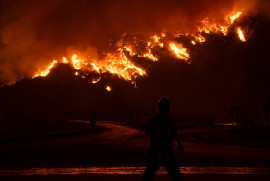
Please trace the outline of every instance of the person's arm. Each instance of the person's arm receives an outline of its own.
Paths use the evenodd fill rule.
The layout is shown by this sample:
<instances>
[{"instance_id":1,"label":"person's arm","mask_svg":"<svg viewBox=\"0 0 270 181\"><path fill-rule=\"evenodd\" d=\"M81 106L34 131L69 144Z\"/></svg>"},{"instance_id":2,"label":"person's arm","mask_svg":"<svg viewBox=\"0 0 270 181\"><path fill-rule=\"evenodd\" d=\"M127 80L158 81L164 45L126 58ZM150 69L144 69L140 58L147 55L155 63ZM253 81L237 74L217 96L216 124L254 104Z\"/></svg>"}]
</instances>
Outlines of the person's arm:
<instances>
[{"instance_id":1,"label":"person's arm","mask_svg":"<svg viewBox=\"0 0 270 181\"><path fill-rule=\"evenodd\" d=\"M177 132L175 132L175 138L178 143L178 149L180 153L183 153L184 152L184 148L178 136Z\"/></svg>"},{"instance_id":2,"label":"person's arm","mask_svg":"<svg viewBox=\"0 0 270 181\"><path fill-rule=\"evenodd\" d=\"M176 126L174 125L173 124L174 128L174 137L178 144L178 150L181 154L182 153L184 152L184 148L181 142L177 133Z\"/></svg>"}]
</instances>

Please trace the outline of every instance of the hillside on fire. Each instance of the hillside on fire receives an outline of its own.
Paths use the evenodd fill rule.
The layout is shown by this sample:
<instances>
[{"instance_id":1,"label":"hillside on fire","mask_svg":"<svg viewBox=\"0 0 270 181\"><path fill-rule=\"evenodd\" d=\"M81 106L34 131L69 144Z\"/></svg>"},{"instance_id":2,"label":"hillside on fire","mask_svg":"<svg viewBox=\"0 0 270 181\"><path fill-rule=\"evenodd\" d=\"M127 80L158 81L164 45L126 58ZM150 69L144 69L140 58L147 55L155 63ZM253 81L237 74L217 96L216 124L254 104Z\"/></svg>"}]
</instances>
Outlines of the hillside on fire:
<instances>
[{"instance_id":1,"label":"hillside on fire","mask_svg":"<svg viewBox=\"0 0 270 181\"><path fill-rule=\"evenodd\" d=\"M67 57L61 62L56 63L42 76L36 76L31 79L24 78L11 85L3 85L0 91L0 113L1 123L12 121L31 121L51 121L75 119L88 119L91 110L95 110L101 120L135 121L140 122L146 121L156 110L156 100L163 96L169 97L172 101L172 113L178 123L183 124L194 124L204 120L214 120L218 122L230 122L230 107L238 107L240 121L253 120L258 124L263 124L264 116L265 99L270 89L270 57L269 53L270 31L270 22L268 18L261 14L243 16L237 23L229 27L226 35L220 32L212 33L203 33L206 42L191 44L192 36L180 35L173 37L174 42L183 44L189 51L186 61L180 61L167 49L157 45L151 50L159 61L149 61L149 57L145 57L138 54L131 55L127 50L123 50L123 55L133 68L126 73L120 74L109 71L89 71L84 68L80 68L79 58L73 56L70 63ZM240 25L245 31L246 42L240 40L235 30ZM135 39L132 35L126 39ZM97 69L102 69L96 62ZM173 36L167 32L166 37ZM141 68L135 67L139 64Z\"/></svg>"},{"instance_id":2,"label":"hillside on fire","mask_svg":"<svg viewBox=\"0 0 270 181\"><path fill-rule=\"evenodd\" d=\"M166 180L189 181L201 180L208 181L270 180L270 0L0 0L0 180L41 181L53 180L100 181L108 180L115 181L129 180L158 181Z\"/></svg>"}]
</instances>

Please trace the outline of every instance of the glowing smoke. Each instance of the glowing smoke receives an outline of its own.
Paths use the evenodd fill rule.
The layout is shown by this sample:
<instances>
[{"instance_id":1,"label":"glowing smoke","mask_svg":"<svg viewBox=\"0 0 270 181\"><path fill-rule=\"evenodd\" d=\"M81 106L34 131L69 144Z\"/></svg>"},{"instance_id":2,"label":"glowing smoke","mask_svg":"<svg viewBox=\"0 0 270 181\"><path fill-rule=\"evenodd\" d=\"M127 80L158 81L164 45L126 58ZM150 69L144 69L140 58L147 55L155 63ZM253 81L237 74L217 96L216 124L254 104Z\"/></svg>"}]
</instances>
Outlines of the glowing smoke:
<instances>
[{"instance_id":1,"label":"glowing smoke","mask_svg":"<svg viewBox=\"0 0 270 181\"><path fill-rule=\"evenodd\" d=\"M101 50L107 49L111 39L116 39L124 33L142 33L173 32L192 33L196 31L201 21L207 17L211 21L220 22L224 21L224 16L233 11L239 9L251 9L258 6L254 1L250 1L248 4L244 1L227 0L222 2L214 0L204 1L197 0L187 1L179 1L175 0L165 1L150 0L146 1L130 0L131 1L119 0L115 1L107 0L96 0L90 1L86 0L76 1L56 0L50 1L42 0L38 1L32 0L24 0L26 1L14 0L10 1L0 0L1 5L0 54L0 83L9 83L24 77L30 78L42 67L46 67L54 59L61 59L62 56L71 56L71 53L75 53L79 52L81 56L97 58Z\"/></svg>"}]
</instances>

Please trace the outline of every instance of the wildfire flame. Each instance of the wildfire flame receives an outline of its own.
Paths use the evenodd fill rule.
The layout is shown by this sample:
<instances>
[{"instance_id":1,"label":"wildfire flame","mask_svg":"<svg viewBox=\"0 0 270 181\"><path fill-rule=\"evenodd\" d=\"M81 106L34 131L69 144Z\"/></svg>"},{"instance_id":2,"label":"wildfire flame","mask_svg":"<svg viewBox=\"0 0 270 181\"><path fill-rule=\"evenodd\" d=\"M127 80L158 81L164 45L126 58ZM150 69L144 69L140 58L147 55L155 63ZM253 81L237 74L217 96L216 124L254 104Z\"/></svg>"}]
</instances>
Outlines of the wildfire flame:
<instances>
[{"instance_id":1,"label":"wildfire flame","mask_svg":"<svg viewBox=\"0 0 270 181\"><path fill-rule=\"evenodd\" d=\"M158 34L141 36L134 36L124 33L121 37L113 46L115 47L115 51L109 52L103 52L103 56L95 59L88 59L80 57L76 54L73 54L70 59L65 57L63 57L61 61L53 60L44 70L40 70L32 77L47 76L50 72L52 68L54 68L57 63L71 64L76 71L74 75L85 78L85 75L81 75L80 72L94 72L100 74L108 72L134 84L136 86L135 80L137 76L148 76L145 70L134 63L133 57L142 57L150 61L158 61L158 56L152 52L156 48L166 49L174 54L177 59L190 63L190 56L186 47L182 44L169 37L167 33L162 32ZM193 34L184 34L184 36L193 37L190 41L191 45L196 45L198 43L202 43L206 41L205 35L208 34L220 32L225 36L227 35L229 27L242 15L242 10L225 17L223 24L212 22L207 18L201 21L197 32ZM239 27L237 31L240 41L246 41L245 37L241 28ZM97 79L93 79L88 82L95 84L101 80L101 76ZM172 34L175 39L176 38L180 35L182 36L183 34L177 34ZM107 85L106 90L111 92L111 87Z\"/></svg>"},{"instance_id":2,"label":"wildfire flame","mask_svg":"<svg viewBox=\"0 0 270 181\"><path fill-rule=\"evenodd\" d=\"M230 16L229 17L230 22L231 24L235 22L234 21L240 17L242 13L243 12L239 11L234 14Z\"/></svg>"},{"instance_id":3,"label":"wildfire flame","mask_svg":"<svg viewBox=\"0 0 270 181\"><path fill-rule=\"evenodd\" d=\"M106 89L109 93L111 90L112 90L110 86L107 86Z\"/></svg>"},{"instance_id":4,"label":"wildfire flame","mask_svg":"<svg viewBox=\"0 0 270 181\"><path fill-rule=\"evenodd\" d=\"M97 79L93 79L91 83L95 84L96 83L100 81L101 79L101 77Z\"/></svg>"},{"instance_id":5,"label":"wildfire flame","mask_svg":"<svg viewBox=\"0 0 270 181\"><path fill-rule=\"evenodd\" d=\"M184 48L183 48L181 44L177 45L174 43L170 43L170 45L169 45L172 51L177 57L177 58L187 60L189 60L189 55L186 50L188 49Z\"/></svg>"},{"instance_id":6,"label":"wildfire flame","mask_svg":"<svg viewBox=\"0 0 270 181\"><path fill-rule=\"evenodd\" d=\"M53 60L51 64L50 62L50 64L45 70L41 71L39 69L39 72L34 75L34 77L38 77L39 76L43 77L47 76L50 72L50 71L58 62L55 60Z\"/></svg>"},{"instance_id":7,"label":"wildfire flame","mask_svg":"<svg viewBox=\"0 0 270 181\"><path fill-rule=\"evenodd\" d=\"M152 53L150 49L149 49L147 53L143 54L142 58L143 57L144 57L148 58L153 61L157 61L159 59L155 57Z\"/></svg>"},{"instance_id":8,"label":"wildfire flame","mask_svg":"<svg viewBox=\"0 0 270 181\"><path fill-rule=\"evenodd\" d=\"M64 57L62 62L57 62L59 61L55 60L51 63L47 69L36 74L35 75L34 77L42 76L46 76L54 66L58 63L68 64L69 63L77 70L95 71L98 73L108 72L112 74L118 75L119 77L124 79L128 81L130 81L138 75L142 76L146 75L146 72L142 69L136 66L130 61L128 60L126 56L121 54L117 56L118 55L107 54L107 56L102 60L96 62L98 63L94 63L95 60L89 60L79 59L77 55L75 53L70 60ZM75 75L79 75L79 73L75 71Z\"/></svg>"},{"instance_id":9,"label":"wildfire flame","mask_svg":"<svg viewBox=\"0 0 270 181\"><path fill-rule=\"evenodd\" d=\"M243 32L240 27L237 29L237 32L240 40L244 42L246 42L246 40Z\"/></svg>"}]
</instances>

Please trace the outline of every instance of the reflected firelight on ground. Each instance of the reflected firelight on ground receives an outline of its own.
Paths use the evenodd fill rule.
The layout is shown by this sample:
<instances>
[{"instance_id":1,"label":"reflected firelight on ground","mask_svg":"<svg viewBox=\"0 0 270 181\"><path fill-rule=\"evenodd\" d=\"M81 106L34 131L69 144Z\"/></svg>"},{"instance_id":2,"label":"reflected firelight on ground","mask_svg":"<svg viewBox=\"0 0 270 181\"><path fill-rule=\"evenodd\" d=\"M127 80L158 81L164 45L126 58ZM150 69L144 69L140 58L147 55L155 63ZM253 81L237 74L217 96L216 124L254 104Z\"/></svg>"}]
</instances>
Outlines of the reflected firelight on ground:
<instances>
[{"instance_id":1,"label":"reflected firelight on ground","mask_svg":"<svg viewBox=\"0 0 270 181\"><path fill-rule=\"evenodd\" d=\"M99 174L104 175L110 175L114 174L125 175L140 175L144 173L146 167L83 167L85 168L79 167L81 168L33 168L17 170L1 170L0 175L4 176L14 175L12 176L21 175L76 175ZM249 175L250 174L254 175L255 174L270 174L270 168L252 167L180 167L181 173L186 174L234 174L238 175L245 174ZM164 168L160 168L156 174L167 174L167 172Z\"/></svg>"}]
</instances>

